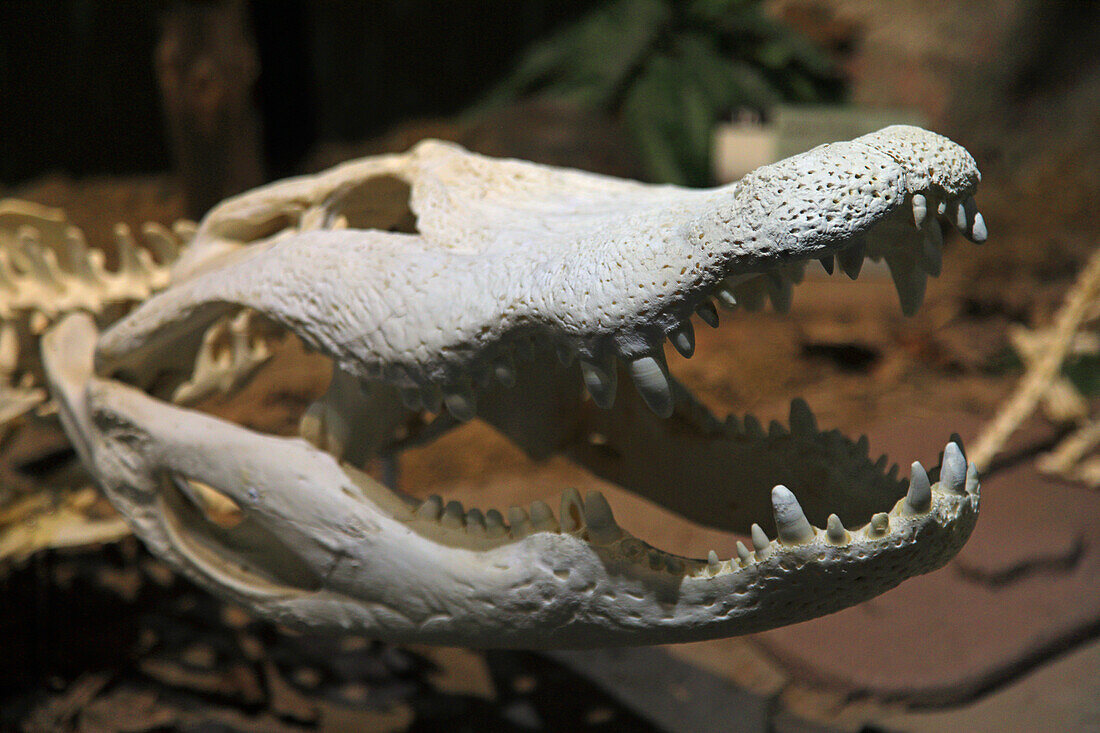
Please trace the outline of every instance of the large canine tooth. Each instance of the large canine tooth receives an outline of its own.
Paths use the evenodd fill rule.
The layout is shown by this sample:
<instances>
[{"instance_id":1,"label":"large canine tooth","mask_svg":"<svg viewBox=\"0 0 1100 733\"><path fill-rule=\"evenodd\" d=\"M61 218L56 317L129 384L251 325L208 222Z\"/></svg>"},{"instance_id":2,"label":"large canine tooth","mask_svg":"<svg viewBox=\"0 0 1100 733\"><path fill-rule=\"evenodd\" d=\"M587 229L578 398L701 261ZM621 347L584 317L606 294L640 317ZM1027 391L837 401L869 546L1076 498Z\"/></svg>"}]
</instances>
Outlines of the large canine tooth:
<instances>
[{"instance_id":1,"label":"large canine tooth","mask_svg":"<svg viewBox=\"0 0 1100 733\"><path fill-rule=\"evenodd\" d=\"M467 422L476 417L476 402L472 388L468 385L463 385L445 394L443 398L443 402L449 412L460 421Z\"/></svg>"},{"instance_id":2,"label":"large canine tooth","mask_svg":"<svg viewBox=\"0 0 1100 733\"><path fill-rule=\"evenodd\" d=\"M606 410L610 409L614 403L617 381L617 371L613 362L609 360L605 365L599 365L581 359L580 366L584 383L589 393L598 406Z\"/></svg>"},{"instance_id":3,"label":"large canine tooth","mask_svg":"<svg viewBox=\"0 0 1100 733\"><path fill-rule=\"evenodd\" d=\"M766 281L768 296L775 311L782 314L787 314L790 310L793 298L793 286L791 281L775 273L774 277L768 277Z\"/></svg>"},{"instance_id":4,"label":"large canine tooth","mask_svg":"<svg viewBox=\"0 0 1100 733\"><path fill-rule=\"evenodd\" d=\"M887 257L887 260L898 295L902 311L905 316L913 316L919 309L924 299L926 279L927 275L924 271L907 260Z\"/></svg>"},{"instance_id":5,"label":"large canine tooth","mask_svg":"<svg viewBox=\"0 0 1100 733\"><path fill-rule=\"evenodd\" d=\"M557 532L559 529L559 524L557 520L554 516L551 508L544 502L540 500L535 500L530 507L530 519L535 531L542 531Z\"/></svg>"},{"instance_id":6,"label":"large canine tooth","mask_svg":"<svg viewBox=\"0 0 1100 733\"><path fill-rule=\"evenodd\" d=\"M771 552L771 543L763 529L759 524L754 523L751 527L751 537L754 547L755 555L758 560L764 560Z\"/></svg>"},{"instance_id":7,"label":"large canine tooth","mask_svg":"<svg viewBox=\"0 0 1100 733\"><path fill-rule=\"evenodd\" d=\"M797 433L803 435L816 435L818 431L816 421L808 404L803 398L796 398L790 402L790 408L789 423L792 433Z\"/></svg>"},{"instance_id":8,"label":"large canine tooth","mask_svg":"<svg viewBox=\"0 0 1100 733\"><path fill-rule=\"evenodd\" d=\"M828 275L833 275L835 266L835 255L831 254L818 258L818 260Z\"/></svg>"},{"instance_id":9,"label":"large canine tooth","mask_svg":"<svg viewBox=\"0 0 1100 733\"><path fill-rule=\"evenodd\" d=\"M942 252L943 238L941 229L938 221L934 220L924 229L921 252L919 260L921 268L934 277L939 276L942 270Z\"/></svg>"},{"instance_id":10,"label":"large canine tooth","mask_svg":"<svg viewBox=\"0 0 1100 733\"><path fill-rule=\"evenodd\" d=\"M622 536L622 532L615 522L612 511L608 502L600 491L590 491L586 498L584 506L584 516L588 531L589 539L596 544L603 545L616 541Z\"/></svg>"},{"instance_id":11,"label":"large canine tooth","mask_svg":"<svg viewBox=\"0 0 1100 733\"><path fill-rule=\"evenodd\" d=\"M940 475L940 481L941 487L958 493L965 491L967 463L958 444L949 441L945 447L942 460Z\"/></svg>"},{"instance_id":12,"label":"large canine tooth","mask_svg":"<svg viewBox=\"0 0 1100 733\"><path fill-rule=\"evenodd\" d=\"M828 541L834 545L842 545L847 543L849 539L849 534L845 529L839 517L835 513L828 516L826 533Z\"/></svg>"},{"instance_id":13,"label":"large canine tooth","mask_svg":"<svg viewBox=\"0 0 1100 733\"><path fill-rule=\"evenodd\" d=\"M638 358L630 363L629 368L636 387L645 402L656 415L662 418L668 418L673 412L673 399L668 376L662 359L652 355Z\"/></svg>"},{"instance_id":14,"label":"large canine tooth","mask_svg":"<svg viewBox=\"0 0 1100 733\"><path fill-rule=\"evenodd\" d=\"M442 498L438 495L433 494L426 499L416 511L417 518L435 521L439 520L442 514L443 508Z\"/></svg>"},{"instance_id":15,"label":"large canine tooth","mask_svg":"<svg viewBox=\"0 0 1100 733\"><path fill-rule=\"evenodd\" d=\"M983 243L988 237L988 233L984 218L980 212L975 212L972 228L971 239L976 243Z\"/></svg>"},{"instance_id":16,"label":"large canine tooth","mask_svg":"<svg viewBox=\"0 0 1100 733\"><path fill-rule=\"evenodd\" d=\"M676 350L685 358L689 358L694 354L695 346L695 337L693 327L689 321L685 321L669 331L669 339Z\"/></svg>"},{"instance_id":17,"label":"large canine tooth","mask_svg":"<svg viewBox=\"0 0 1100 733\"><path fill-rule=\"evenodd\" d=\"M915 226L919 229L922 229L927 216L927 202L926 197L922 194L918 193L913 195L911 203L912 207Z\"/></svg>"},{"instance_id":18,"label":"large canine tooth","mask_svg":"<svg viewBox=\"0 0 1100 733\"><path fill-rule=\"evenodd\" d=\"M710 300L705 300L697 306L695 310L697 315L708 325L713 328L717 328L719 324L719 318L716 308Z\"/></svg>"},{"instance_id":19,"label":"large canine tooth","mask_svg":"<svg viewBox=\"0 0 1100 733\"><path fill-rule=\"evenodd\" d=\"M977 211L976 203L971 195L956 205L954 223L962 234L973 242L978 243L984 242L988 235L983 216Z\"/></svg>"},{"instance_id":20,"label":"large canine tooth","mask_svg":"<svg viewBox=\"0 0 1100 733\"><path fill-rule=\"evenodd\" d=\"M864 262L866 247L866 239L860 236L848 247L837 253L837 261L841 269L850 279L854 280L858 277Z\"/></svg>"},{"instance_id":21,"label":"large canine tooth","mask_svg":"<svg viewBox=\"0 0 1100 733\"><path fill-rule=\"evenodd\" d=\"M929 511L931 504L931 485L927 473L920 462L913 462L911 469L911 476L910 485L906 495L904 507L907 514L919 514Z\"/></svg>"},{"instance_id":22,"label":"large canine tooth","mask_svg":"<svg viewBox=\"0 0 1100 733\"><path fill-rule=\"evenodd\" d=\"M779 542L786 545L794 545L803 544L813 539L815 534L794 494L786 486L778 485L773 488L771 495L774 517L778 531Z\"/></svg>"},{"instance_id":23,"label":"large canine tooth","mask_svg":"<svg viewBox=\"0 0 1100 733\"><path fill-rule=\"evenodd\" d=\"M444 507L440 521L443 526L452 529L456 529L464 527L465 523L465 514L463 506L461 502L452 500Z\"/></svg>"},{"instance_id":24,"label":"large canine tooth","mask_svg":"<svg viewBox=\"0 0 1100 733\"><path fill-rule=\"evenodd\" d=\"M576 532L582 529L585 514L584 509L584 503L576 488L568 488L563 493L561 500L560 523L562 531L569 533Z\"/></svg>"}]
</instances>

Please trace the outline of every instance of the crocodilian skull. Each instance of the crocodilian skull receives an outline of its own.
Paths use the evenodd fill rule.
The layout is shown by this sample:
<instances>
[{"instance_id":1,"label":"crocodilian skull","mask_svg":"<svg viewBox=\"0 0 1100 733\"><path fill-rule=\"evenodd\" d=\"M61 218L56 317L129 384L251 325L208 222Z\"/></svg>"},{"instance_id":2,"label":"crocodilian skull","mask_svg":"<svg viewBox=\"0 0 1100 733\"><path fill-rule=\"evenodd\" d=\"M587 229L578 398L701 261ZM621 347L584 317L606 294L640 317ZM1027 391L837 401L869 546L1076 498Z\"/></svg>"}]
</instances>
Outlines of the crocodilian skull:
<instances>
[{"instance_id":1,"label":"crocodilian skull","mask_svg":"<svg viewBox=\"0 0 1100 733\"><path fill-rule=\"evenodd\" d=\"M768 298L781 311L810 259L855 278L865 258L887 261L906 314L920 307L926 276L941 269L941 218L977 242L987 235L972 196L980 177L971 155L943 136L899 125L764 166L734 184L706 191L648 185L517 161L488 159L440 142L426 141L405 154L362 159L315 176L283 181L226 201L208 215L172 272L171 284L101 334L88 316L68 316L43 338L43 361L66 428L86 466L152 551L213 591L279 622L297 627L357 630L387 640L492 647L570 647L688 641L757 631L814 617L863 601L911 576L942 566L966 541L978 514L978 473L955 441L947 444L940 466L930 471L914 462L908 482L867 459L866 444L818 428L804 401L793 402L789 426L763 430L756 418L717 420L668 374L662 345L666 339L685 357L693 353L692 313L716 326L718 304L754 311ZM477 415L535 457L563 451L594 472L695 521L752 536L734 558L688 558L657 549L618 525L603 495L565 490L557 515L546 504L482 511L434 496L420 501L385 487L360 470L368 456L393 453L413 440L398 427L438 414L419 439ZM210 323L250 308L332 359L334 374L328 393L305 413L299 438L266 436L160 398L150 375L194 351ZM595 433L604 437L597 447L574 438ZM616 390L620 375L635 384Z\"/></svg>"}]
</instances>

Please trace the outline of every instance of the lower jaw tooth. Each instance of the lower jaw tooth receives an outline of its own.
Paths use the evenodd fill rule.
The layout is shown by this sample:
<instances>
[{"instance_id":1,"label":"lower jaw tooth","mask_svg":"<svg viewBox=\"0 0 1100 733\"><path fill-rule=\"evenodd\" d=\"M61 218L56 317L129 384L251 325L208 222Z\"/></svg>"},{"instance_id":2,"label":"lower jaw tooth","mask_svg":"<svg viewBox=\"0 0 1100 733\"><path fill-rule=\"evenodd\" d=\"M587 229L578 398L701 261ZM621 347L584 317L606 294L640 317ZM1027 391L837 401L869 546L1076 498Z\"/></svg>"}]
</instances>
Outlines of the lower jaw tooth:
<instances>
[{"instance_id":1,"label":"lower jaw tooth","mask_svg":"<svg viewBox=\"0 0 1100 733\"><path fill-rule=\"evenodd\" d=\"M928 511L931 506L931 485L926 471L919 462L912 463L910 485L906 495L904 507L907 514L920 514Z\"/></svg>"},{"instance_id":2,"label":"lower jaw tooth","mask_svg":"<svg viewBox=\"0 0 1100 733\"><path fill-rule=\"evenodd\" d=\"M751 537L753 542L756 559L763 561L771 552L771 546L770 541L762 528L757 524L753 524L751 528Z\"/></svg>"},{"instance_id":3,"label":"lower jaw tooth","mask_svg":"<svg viewBox=\"0 0 1100 733\"><path fill-rule=\"evenodd\" d=\"M560 523L562 532L571 533L577 532L583 527L584 515L584 503L578 491L574 488L569 488L564 491L561 500Z\"/></svg>"},{"instance_id":4,"label":"lower jaw tooth","mask_svg":"<svg viewBox=\"0 0 1100 733\"><path fill-rule=\"evenodd\" d=\"M432 495L415 511L418 518L434 521L439 520L442 514L443 508L443 503L441 497L437 495Z\"/></svg>"},{"instance_id":5,"label":"lower jaw tooth","mask_svg":"<svg viewBox=\"0 0 1100 733\"><path fill-rule=\"evenodd\" d=\"M873 536L882 536L886 534L889 529L889 515L881 512L872 516L869 526L869 533Z\"/></svg>"},{"instance_id":6,"label":"lower jaw tooth","mask_svg":"<svg viewBox=\"0 0 1100 733\"><path fill-rule=\"evenodd\" d=\"M472 507L466 514L466 524L467 532L471 534L483 536L487 535L487 528L484 516L480 510Z\"/></svg>"},{"instance_id":7,"label":"lower jaw tooth","mask_svg":"<svg viewBox=\"0 0 1100 733\"><path fill-rule=\"evenodd\" d=\"M507 509L508 515L508 521L510 525L513 539L521 539L530 534L533 530L532 524L526 510L518 506L512 506Z\"/></svg>"},{"instance_id":8,"label":"lower jaw tooth","mask_svg":"<svg viewBox=\"0 0 1100 733\"><path fill-rule=\"evenodd\" d=\"M506 532L503 517L499 511L495 509L489 509L485 515L486 533L489 538L496 538L503 537Z\"/></svg>"},{"instance_id":9,"label":"lower jaw tooth","mask_svg":"<svg viewBox=\"0 0 1100 733\"><path fill-rule=\"evenodd\" d=\"M846 544L849 540L849 534L845 529L839 517L835 513L828 516L826 534L829 542L834 545L841 545Z\"/></svg>"},{"instance_id":10,"label":"lower jaw tooth","mask_svg":"<svg viewBox=\"0 0 1100 733\"><path fill-rule=\"evenodd\" d=\"M815 534L794 494L784 486L780 485L773 488L771 496L774 516L778 531L778 536L780 543L787 545L803 544L812 540Z\"/></svg>"},{"instance_id":11,"label":"lower jaw tooth","mask_svg":"<svg viewBox=\"0 0 1100 733\"><path fill-rule=\"evenodd\" d=\"M747 566L753 562L752 554L744 544L743 542L737 541L736 546L738 557L743 566Z\"/></svg>"},{"instance_id":12,"label":"lower jaw tooth","mask_svg":"<svg viewBox=\"0 0 1100 733\"><path fill-rule=\"evenodd\" d=\"M590 541L596 544L602 545L609 544L621 538L623 532L616 524L610 507L605 497L599 491L590 491L584 505L584 515Z\"/></svg>"},{"instance_id":13,"label":"lower jaw tooth","mask_svg":"<svg viewBox=\"0 0 1100 733\"><path fill-rule=\"evenodd\" d=\"M532 526L535 531L540 531L557 532L559 529L559 525L550 507L544 501L535 501L531 503L530 518Z\"/></svg>"},{"instance_id":14,"label":"lower jaw tooth","mask_svg":"<svg viewBox=\"0 0 1100 733\"><path fill-rule=\"evenodd\" d=\"M465 526L465 513L461 502L455 501L450 501L445 505L440 521L441 525L450 529L458 529Z\"/></svg>"}]
</instances>

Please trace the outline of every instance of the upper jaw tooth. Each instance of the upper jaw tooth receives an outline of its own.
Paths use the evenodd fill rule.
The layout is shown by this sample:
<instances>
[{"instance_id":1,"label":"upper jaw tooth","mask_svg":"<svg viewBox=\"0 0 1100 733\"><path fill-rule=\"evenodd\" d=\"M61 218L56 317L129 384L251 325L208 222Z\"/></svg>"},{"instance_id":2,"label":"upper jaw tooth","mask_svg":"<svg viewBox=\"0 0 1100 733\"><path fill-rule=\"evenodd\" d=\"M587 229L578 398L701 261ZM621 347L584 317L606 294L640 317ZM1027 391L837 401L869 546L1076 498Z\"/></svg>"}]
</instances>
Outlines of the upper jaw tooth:
<instances>
[{"instance_id":1,"label":"upper jaw tooth","mask_svg":"<svg viewBox=\"0 0 1100 733\"><path fill-rule=\"evenodd\" d=\"M652 355L643 356L630 362L629 369L638 391L646 403L655 414L662 418L669 418L673 412L674 404L670 383L663 357L659 351Z\"/></svg>"}]
</instances>

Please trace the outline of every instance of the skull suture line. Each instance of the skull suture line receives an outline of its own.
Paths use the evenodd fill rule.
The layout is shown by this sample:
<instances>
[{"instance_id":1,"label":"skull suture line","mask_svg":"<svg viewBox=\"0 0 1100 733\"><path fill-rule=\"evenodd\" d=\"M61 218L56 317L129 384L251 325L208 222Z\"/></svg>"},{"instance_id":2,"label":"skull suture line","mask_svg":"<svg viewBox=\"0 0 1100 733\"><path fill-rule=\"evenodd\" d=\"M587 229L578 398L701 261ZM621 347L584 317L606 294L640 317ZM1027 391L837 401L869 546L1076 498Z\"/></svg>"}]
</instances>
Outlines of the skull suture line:
<instances>
[{"instance_id":1,"label":"skull suture line","mask_svg":"<svg viewBox=\"0 0 1100 733\"><path fill-rule=\"evenodd\" d=\"M277 621L299 627L353 629L384 639L474 646L561 647L686 641L747 633L807 619L863 601L915 574L941 567L964 543L978 518L978 473L953 442L931 473L915 463L908 483L866 458L866 445L820 429L803 401L792 403L790 426L765 432L753 417L718 421L669 375L662 351L665 338L685 357L693 353L692 313L715 326L714 300L755 311L766 298L785 310L803 265L814 258L855 278L865 258L887 261L906 314L920 307L926 275L940 272L940 216L977 242L987 235L972 198L980 176L969 153L945 138L913 127L891 127L849 142L831 144L757 170L737 183L708 191L646 185L528 163L484 158L438 142L424 142L406 154L364 159L319 175L276 183L227 201L210 213L172 271L172 284L101 334L86 315L64 318L42 341L48 381L81 458L151 550L214 591ZM598 474L689 518L753 537L732 559L680 557L650 546L618 526L603 495L566 491L557 517L545 504L482 512L433 496L422 502L385 488L357 468L368 457L400 448L397 427L423 412L440 413L425 435L478 415L536 458L562 450ZM331 390L302 418L302 440L268 436L168 403L120 380L196 347L208 325L245 307L260 312L334 360ZM600 432L611 452L570 442ZM736 510L718 517L711 508L732 498ZM616 390L620 370L637 388ZM210 510L217 499L230 507L229 517Z\"/></svg>"}]
</instances>

